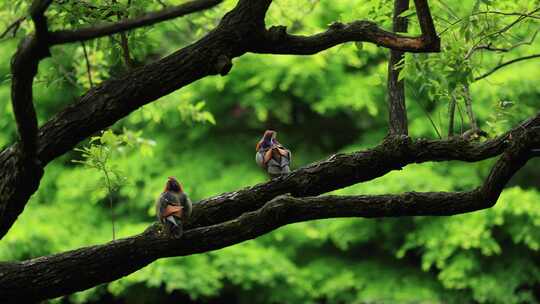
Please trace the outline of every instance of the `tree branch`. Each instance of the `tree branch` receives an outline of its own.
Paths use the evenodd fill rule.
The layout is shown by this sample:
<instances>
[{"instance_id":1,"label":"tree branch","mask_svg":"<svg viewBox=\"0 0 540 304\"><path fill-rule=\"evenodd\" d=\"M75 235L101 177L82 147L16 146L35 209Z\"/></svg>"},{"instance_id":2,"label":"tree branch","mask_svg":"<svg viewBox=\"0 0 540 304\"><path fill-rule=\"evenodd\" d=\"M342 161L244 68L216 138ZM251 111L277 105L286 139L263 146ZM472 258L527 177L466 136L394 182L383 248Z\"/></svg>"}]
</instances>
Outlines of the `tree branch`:
<instances>
[{"instance_id":1,"label":"tree branch","mask_svg":"<svg viewBox=\"0 0 540 304\"><path fill-rule=\"evenodd\" d=\"M12 35L14 38L22 22L26 20L26 16L24 16L17 19L6 27L6 28L0 35L0 39L2 39L6 37L9 33L11 30L12 34Z\"/></svg>"},{"instance_id":2,"label":"tree branch","mask_svg":"<svg viewBox=\"0 0 540 304\"><path fill-rule=\"evenodd\" d=\"M522 61L531 59L538 58L540 57L540 54L532 54L534 55L530 55L513 59L502 63L493 68L487 72L481 75L474 78L474 81L477 81L486 78L500 69L506 66Z\"/></svg>"},{"instance_id":3,"label":"tree branch","mask_svg":"<svg viewBox=\"0 0 540 304\"><path fill-rule=\"evenodd\" d=\"M450 100L448 110L448 137L452 137L454 134L455 111L455 110L457 102L456 99L455 92L451 92Z\"/></svg>"},{"instance_id":4,"label":"tree branch","mask_svg":"<svg viewBox=\"0 0 540 304\"><path fill-rule=\"evenodd\" d=\"M286 54L290 54L307 55L316 53L342 43L354 41L361 41L370 42L380 46L396 50L415 52L436 52L440 51L440 40L437 35L435 30L429 8L425 0L415 0L417 13L421 27L422 33L422 37L408 37L386 31L381 29L373 22L364 20L356 21L346 24L337 22L332 24L328 30L324 32L310 36L291 35L286 32L286 27L282 26L274 26L264 32L257 42L257 43L248 47L247 51L255 53Z\"/></svg>"},{"instance_id":5,"label":"tree branch","mask_svg":"<svg viewBox=\"0 0 540 304\"><path fill-rule=\"evenodd\" d=\"M134 67L134 63L130 55L128 36L126 32L125 31L120 33L120 44L124 61L126 68L126 69L130 69ZM125 18L129 17L127 11L131 5L131 0L127 1L126 11L123 17L123 15L119 10L116 15L119 21L120 21ZM113 5L114 4L118 3L117 2L116 0L112 0Z\"/></svg>"},{"instance_id":6,"label":"tree branch","mask_svg":"<svg viewBox=\"0 0 540 304\"><path fill-rule=\"evenodd\" d=\"M495 204L506 183L527 161L532 155L531 149L539 147L538 127L511 138L509 145L497 162L481 187L467 192L410 192L397 195L326 196L320 197L296 198L289 196L279 196L261 204L262 208L246 213L232 220L214 225L187 230L181 240L166 238L160 231L158 225L153 225L142 234L101 245L87 247L67 252L20 262L0 263L0 300L7 302L29 300L35 301L67 294L118 279L147 265L158 258L174 256L182 256L215 250L255 238L287 224L310 220L340 217L386 217L428 215L450 215L488 208ZM200 205L195 205L195 210L200 209Z\"/></svg>"},{"instance_id":7,"label":"tree branch","mask_svg":"<svg viewBox=\"0 0 540 304\"><path fill-rule=\"evenodd\" d=\"M404 54L402 51L394 50L390 50L390 55L388 65L388 72L387 89L388 93L389 131L390 135L408 135L408 124L406 107L405 102L405 92L404 81L399 79L399 74L402 69L395 66L404 58ZM393 32L407 32L407 28L408 26L406 17L398 16L409 8L409 0L395 0L394 4L393 21Z\"/></svg>"},{"instance_id":8,"label":"tree branch","mask_svg":"<svg viewBox=\"0 0 540 304\"><path fill-rule=\"evenodd\" d=\"M90 62L87 50L84 41L81 41L81 45L83 50L83 54L85 59L87 74L88 79L90 88L94 86L92 78L92 71Z\"/></svg>"},{"instance_id":9,"label":"tree branch","mask_svg":"<svg viewBox=\"0 0 540 304\"><path fill-rule=\"evenodd\" d=\"M389 32L381 29L374 23L370 21L356 21L348 24L336 23L332 24L328 30L324 32L310 36L291 35L286 33L286 27L282 26L275 26L266 31L263 38L256 44L248 47L248 51L255 53L286 54L308 55L314 54L345 42L360 41L370 42L380 46L392 49L413 52L438 52L441 47L437 44L428 44L421 38L408 37Z\"/></svg>"},{"instance_id":10,"label":"tree branch","mask_svg":"<svg viewBox=\"0 0 540 304\"><path fill-rule=\"evenodd\" d=\"M527 41L522 41L510 46L505 48L499 47L494 47L491 42L485 45L479 45L472 48L468 51L464 58L467 59L471 58L473 54L474 54L478 51L483 50L498 52L508 52L521 46L526 45L531 45L534 41L535 40L538 33L538 31L535 31L531 37L531 39Z\"/></svg>"},{"instance_id":11,"label":"tree branch","mask_svg":"<svg viewBox=\"0 0 540 304\"><path fill-rule=\"evenodd\" d=\"M210 75L226 75L232 67L232 58L242 55L265 40L266 34L263 17L271 1L240 0L235 8L224 16L219 25L198 41L158 61L130 71L117 79L112 79L92 88L77 101L58 113L38 130L37 159L44 165L73 148L78 143L92 134L109 126L138 108L197 80ZM0 153L0 170L7 174L0 182L0 237L4 236L23 210L29 198L36 190L42 173L30 172L22 172L14 159L19 159L17 152L21 146L17 144ZM50 32L47 41L66 42L62 37L75 40L84 39L128 29L134 24L141 25L157 20L148 16L144 18L121 22L117 25L103 26L106 31L92 29L84 32L72 31L64 32L67 36L57 34L53 40ZM33 176L28 185L22 186L21 176ZM343 34L356 27L331 30ZM184 7L184 12L194 10ZM207 0L195 3L211 3Z\"/></svg>"},{"instance_id":12,"label":"tree branch","mask_svg":"<svg viewBox=\"0 0 540 304\"><path fill-rule=\"evenodd\" d=\"M92 39L110 35L125 31L147 26L164 21L200 11L210 8L222 2L224 0L194 0L183 4L167 8L157 12L149 13L134 19L126 19L115 23L98 25L76 30L64 30L54 31L50 33L49 41L51 45L61 44Z\"/></svg>"},{"instance_id":13,"label":"tree branch","mask_svg":"<svg viewBox=\"0 0 540 304\"><path fill-rule=\"evenodd\" d=\"M287 175L250 187L238 191L226 193L200 201L186 227L191 228L211 225L233 219L244 213L258 209L265 203L276 196L289 193L296 197L314 196L380 177L394 170L400 170L408 164L421 163L431 161L442 161L457 160L469 162L474 162L490 158L501 154L511 143L510 138L518 138L530 130L540 126L540 111L533 117L525 121L506 133L496 138L479 143L472 142L459 137L442 140L414 140L405 136L389 136L379 145L371 149L347 154L336 154L327 159L296 170Z\"/></svg>"},{"instance_id":14,"label":"tree branch","mask_svg":"<svg viewBox=\"0 0 540 304\"><path fill-rule=\"evenodd\" d=\"M35 0L32 4L30 10L30 15L34 23L35 29L35 35L26 38L20 43L11 63L12 81L11 93L13 110L21 143L21 151L29 158L34 158L36 154L36 145L38 124L36 114L33 103L32 84L38 68L39 62L44 58L50 55L48 49L46 42L47 32L47 20L44 13L50 4L52 0L44 1Z\"/></svg>"},{"instance_id":15,"label":"tree branch","mask_svg":"<svg viewBox=\"0 0 540 304\"><path fill-rule=\"evenodd\" d=\"M430 11L427 0L414 0L415 5L418 18L422 34L422 37L427 45L435 45L440 46L440 39L437 34Z\"/></svg>"}]
</instances>

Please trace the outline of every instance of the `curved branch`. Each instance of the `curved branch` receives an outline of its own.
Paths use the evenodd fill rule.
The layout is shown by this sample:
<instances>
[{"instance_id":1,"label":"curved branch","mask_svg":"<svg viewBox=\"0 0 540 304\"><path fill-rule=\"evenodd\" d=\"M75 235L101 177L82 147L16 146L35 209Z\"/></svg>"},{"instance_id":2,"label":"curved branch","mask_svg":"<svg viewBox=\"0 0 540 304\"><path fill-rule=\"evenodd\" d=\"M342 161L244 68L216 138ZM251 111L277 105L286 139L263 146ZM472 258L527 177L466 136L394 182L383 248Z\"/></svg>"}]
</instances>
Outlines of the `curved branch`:
<instances>
[{"instance_id":1,"label":"curved branch","mask_svg":"<svg viewBox=\"0 0 540 304\"><path fill-rule=\"evenodd\" d=\"M223 194L200 201L193 212L191 221L187 223L187 228L206 226L229 220L239 216L243 213L255 210L262 207L264 203L276 196L289 193L297 197L314 196L362 182L368 181L384 175L393 170L400 170L408 164L432 161L442 161L457 160L469 162L474 162L490 158L501 154L511 143L511 138L518 138L530 130L540 126L540 111L535 116L525 121L506 133L498 137L479 144L458 137L442 140L413 140L405 136L388 137L379 145L371 149L347 154L337 154L326 160L312 164L294 171L288 175L237 191Z\"/></svg>"},{"instance_id":2,"label":"curved branch","mask_svg":"<svg viewBox=\"0 0 540 304\"><path fill-rule=\"evenodd\" d=\"M247 51L255 53L286 54L290 54L307 55L316 53L342 43L354 41L361 41L370 42L380 46L395 50L414 52L436 52L440 51L440 40L436 32L430 12L429 7L426 0L415 0L416 10L422 33L422 37L409 37L386 31L378 27L374 22L362 20L356 21L346 24L337 22L332 24L328 30L324 32L310 36L303 36L287 34L285 26L274 26L267 30L263 34L258 40L256 44L250 46Z\"/></svg>"},{"instance_id":3,"label":"curved branch","mask_svg":"<svg viewBox=\"0 0 540 304\"><path fill-rule=\"evenodd\" d=\"M0 230L7 222L10 227L30 197L37 189L43 173L43 168L37 157L37 144L38 122L33 102L33 81L38 69L39 62L50 54L46 43L47 31L47 20L44 14L52 0L35 0L30 7L30 15L35 25L35 34L25 38L20 43L11 63L12 80L11 85L11 100L20 141L6 153L0 153L3 177L0 183L0 202L4 202L0 207ZM26 190L18 192L19 186ZM6 218L11 219L6 222Z\"/></svg>"},{"instance_id":4,"label":"curved branch","mask_svg":"<svg viewBox=\"0 0 540 304\"><path fill-rule=\"evenodd\" d=\"M536 58L540 58L540 54L532 54L534 55L525 56L513 59L502 63L493 68L489 71L479 76L474 78L474 81L477 81L486 78L500 69L506 66L522 61Z\"/></svg>"},{"instance_id":5,"label":"curved branch","mask_svg":"<svg viewBox=\"0 0 540 304\"><path fill-rule=\"evenodd\" d=\"M226 75L232 67L232 59L242 55L265 40L267 33L264 29L264 14L271 2L270 0L240 0L235 8L224 16L219 25L198 41L160 60L130 71L120 78L106 81L92 88L77 101L58 113L39 129L37 139L37 158L43 165L70 150L82 140L94 133L111 125L140 107L193 82L209 75ZM5 178L0 179L0 238L5 235L24 208L29 198L34 192L42 174L27 174L35 177L29 182L30 186L21 186L21 170L10 160L18 159L17 152L21 148L18 143L0 153L0 170L6 173ZM404 39L386 44L396 46ZM47 42L53 40L54 33L49 33ZM384 38L389 41L394 34L390 33ZM76 40L82 38L78 34L72 37ZM407 43L415 38L404 38ZM348 32L338 29L338 33Z\"/></svg>"},{"instance_id":6,"label":"curved branch","mask_svg":"<svg viewBox=\"0 0 540 304\"><path fill-rule=\"evenodd\" d=\"M55 45L79 41L83 41L110 35L125 31L147 26L164 21L200 11L210 8L222 2L224 0L195 0L176 6L167 8L160 11L146 14L137 18L122 20L118 22L93 26L76 30L63 30L55 31L50 33L49 42L51 45Z\"/></svg>"},{"instance_id":7,"label":"curved branch","mask_svg":"<svg viewBox=\"0 0 540 304\"><path fill-rule=\"evenodd\" d=\"M1 33L0 34L0 39L2 39L6 37L9 33L10 32L12 32L12 36L15 37L16 34L22 22L23 22L26 20L26 16L24 16L17 19L7 26L5 30Z\"/></svg>"},{"instance_id":8,"label":"curved branch","mask_svg":"<svg viewBox=\"0 0 540 304\"><path fill-rule=\"evenodd\" d=\"M18 262L0 263L0 300L5 301L41 300L67 294L120 278L145 266L158 258L174 256L182 256L219 249L255 238L287 224L317 219L344 217L386 217L428 215L450 215L488 208L494 205L507 182L527 161L532 155L530 150L539 146L538 133L529 131L513 139L503 155L496 163L483 186L469 192L430 192L420 193L412 192L395 195L332 196L299 198L288 196L279 196L267 202L258 210L242 214L238 218L219 224L187 230L181 240L166 238L160 231L157 225L152 226L144 233L130 238L122 239L102 245L87 247L59 254Z\"/></svg>"},{"instance_id":9,"label":"curved branch","mask_svg":"<svg viewBox=\"0 0 540 304\"><path fill-rule=\"evenodd\" d=\"M423 39L425 40L427 45L435 45L440 46L440 39L437 34L433 21L427 0L414 0L417 16L418 17Z\"/></svg>"},{"instance_id":10,"label":"curved branch","mask_svg":"<svg viewBox=\"0 0 540 304\"><path fill-rule=\"evenodd\" d=\"M256 44L248 47L248 51L255 53L286 54L308 55L316 53L346 42L359 41L371 42L377 45L395 50L414 52L437 52L441 49L439 43L430 43L421 37L408 37L389 32L379 28L374 22L361 20L346 24L338 23L332 24L328 30L324 32L310 36L291 35L287 33L285 26L275 26L264 32L263 38Z\"/></svg>"},{"instance_id":11,"label":"curved branch","mask_svg":"<svg viewBox=\"0 0 540 304\"><path fill-rule=\"evenodd\" d=\"M35 35L30 36L22 40L18 47L17 51L12 60L11 66L12 78L12 86L11 90L12 104L14 114L20 139L22 153L29 158L34 158L36 154L36 146L38 125L37 118L33 103L32 84L38 68L39 62L49 55L48 46L46 43L47 29L47 20L44 14L52 0L34 0L30 8L30 14L35 26Z\"/></svg>"}]
</instances>

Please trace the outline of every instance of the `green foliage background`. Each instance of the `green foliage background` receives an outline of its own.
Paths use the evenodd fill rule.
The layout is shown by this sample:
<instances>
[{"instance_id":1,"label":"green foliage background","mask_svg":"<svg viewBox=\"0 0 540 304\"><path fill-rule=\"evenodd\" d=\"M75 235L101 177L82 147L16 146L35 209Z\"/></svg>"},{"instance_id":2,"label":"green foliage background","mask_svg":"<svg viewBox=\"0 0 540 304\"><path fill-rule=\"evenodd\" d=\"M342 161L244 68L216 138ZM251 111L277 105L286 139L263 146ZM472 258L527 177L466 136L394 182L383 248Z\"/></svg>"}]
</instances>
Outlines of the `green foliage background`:
<instances>
[{"instance_id":1,"label":"green foliage background","mask_svg":"<svg viewBox=\"0 0 540 304\"><path fill-rule=\"evenodd\" d=\"M49 165L40 188L7 236L0 243L0 260L22 260L112 240L109 202L113 201L118 238L142 232L154 220L153 205L168 175L177 176L194 201L261 182L267 179L254 163L254 145L266 128L278 129L280 141L293 151L295 168L337 153L365 149L378 143L386 134L386 76L388 51L369 44L345 44L313 56L246 55L234 60L234 68L227 77L209 77L149 104ZM257 239L214 252L179 258L162 259L120 280L54 301L75 303L107 302L124 303L191 302L225 303L538 303L540 299L540 202L538 161L533 160L516 176L493 209L451 217L433 217L323 220L290 225ZM430 1L444 48L441 54L407 54L402 77L406 80L410 133L416 137L434 138L447 132L447 109L450 99L464 83L471 86L474 109L482 129L494 136L537 111L540 94L540 60L529 60L503 68L481 82L473 79L506 60L540 52L540 39L535 41L540 19L526 18L505 32L496 33L520 16L485 12L530 12L540 6L540 1L467 1ZM481 184L494 160L471 164L456 162L412 165L376 180L335 191L340 194L399 193L405 191L457 191L471 189ZM287 25L291 33L308 34L323 30L333 21L374 20L388 29L393 1L278 0L272 5L266 23ZM41 124L89 88L83 46L78 43L52 48L52 57L42 62L35 86L35 102ZM212 28L236 1L228 0L216 9L128 33L130 49L137 65L149 62L188 44ZM84 1L55 1L48 14L53 29L78 27L92 24L117 11L135 15L162 7L157 1L133 0L129 8L124 0L113 6L108 0L91 1L98 9L87 7ZM17 139L11 108L9 62L20 38L32 28L26 21L15 37L0 42L0 147L5 147ZM118 36L86 42L94 83L125 72ZM24 14L30 1L0 1L0 29ZM473 46L488 45L506 48L528 40L532 41L508 52L479 51L467 58ZM458 96L457 131L469 129L462 97ZM413 10L403 15L411 15L411 33L419 33ZM113 187L105 186L103 172L113 173ZM96 157L105 160L105 167L96 165Z\"/></svg>"}]
</instances>

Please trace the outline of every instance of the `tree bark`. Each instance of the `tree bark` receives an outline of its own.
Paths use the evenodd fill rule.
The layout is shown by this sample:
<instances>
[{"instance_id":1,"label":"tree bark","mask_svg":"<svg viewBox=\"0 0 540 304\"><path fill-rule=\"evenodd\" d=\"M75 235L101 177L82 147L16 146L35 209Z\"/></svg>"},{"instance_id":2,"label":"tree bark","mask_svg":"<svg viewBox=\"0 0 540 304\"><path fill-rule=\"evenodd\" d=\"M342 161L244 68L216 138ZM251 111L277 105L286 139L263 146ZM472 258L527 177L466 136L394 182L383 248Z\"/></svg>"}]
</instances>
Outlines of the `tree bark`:
<instances>
[{"instance_id":1,"label":"tree bark","mask_svg":"<svg viewBox=\"0 0 540 304\"><path fill-rule=\"evenodd\" d=\"M0 263L0 301L7 302L35 301L67 294L120 278L141 268L159 258L174 256L182 256L215 250L255 238L287 224L317 219L344 217L387 217L429 215L441 216L458 214L488 208L494 205L507 182L533 156L532 149L540 147L540 130L526 127L527 131L513 137L505 151L493 167L483 185L473 190L464 192L411 192L394 195L329 196L298 198L288 195L276 197L264 203L262 207L226 222L187 230L181 240L168 238L160 232L160 226L156 224L140 235L107 243L107 244L87 247L67 252L20 262ZM195 204L195 211L200 207Z\"/></svg>"},{"instance_id":2,"label":"tree bark","mask_svg":"<svg viewBox=\"0 0 540 304\"><path fill-rule=\"evenodd\" d=\"M408 123L405 100L405 94L404 81L399 79L399 74L402 69L395 66L403 60L404 60L404 52L397 50L390 50L390 54L388 66L388 78L387 82L388 100L389 122L389 135L408 135ZM407 10L409 5L409 0L395 0L394 4L393 21L393 32L407 32L407 28L408 26L406 17L400 17L399 15Z\"/></svg>"},{"instance_id":3,"label":"tree bark","mask_svg":"<svg viewBox=\"0 0 540 304\"><path fill-rule=\"evenodd\" d=\"M133 69L121 77L109 80L92 88L78 100L54 116L37 131L36 145L37 153L35 163L44 166L54 159L75 147L79 142L92 134L109 126L138 108L197 80L210 75L226 75L232 67L232 59L248 52L295 54L312 54L348 41L368 41L387 47L418 52L439 51L438 44L426 44L423 37L405 37L379 29L374 23L366 21L357 21L347 25L339 24L322 33L309 36L296 36L287 34L284 27L273 27L269 30L265 30L264 17L271 0L240 0L235 8L224 16L218 27L196 42L158 61L139 68ZM222 0L195 0L176 7L111 24L99 25L82 29L47 32L46 27L40 26L41 31L45 30L45 49L53 45L90 39L116 33L151 24L204 9L217 4ZM9 178L0 179L0 217L0 237L4 236L22 211L28 199L37 189L41 175L32 173L31 187L17 187L24 168L13 168L13 164L3 163L0 157L0 170L9 170ZM3 151L4 159L18 158L9 154L18 152L25 145L22 141ZM25 94L22 89L12 94ZM29 58L37 63L41 58ZM42 5L41 1L34 2Z\"/></svg>"}]
</instances>

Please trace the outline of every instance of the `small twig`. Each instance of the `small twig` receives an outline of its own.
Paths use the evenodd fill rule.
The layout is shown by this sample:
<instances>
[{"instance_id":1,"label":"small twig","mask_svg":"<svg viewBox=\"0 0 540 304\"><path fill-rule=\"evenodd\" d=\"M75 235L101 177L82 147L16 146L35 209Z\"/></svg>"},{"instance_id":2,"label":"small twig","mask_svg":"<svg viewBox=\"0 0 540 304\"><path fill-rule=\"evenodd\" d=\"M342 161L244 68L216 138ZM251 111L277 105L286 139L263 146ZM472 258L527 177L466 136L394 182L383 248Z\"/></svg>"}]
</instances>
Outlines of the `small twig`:
<instances>
[{"instance_id":1,"label":"small twig","mask_svg":"<svg viewBox=\"0 0 540 304\"><path fill-rule=\"evenodd\" d=\"M61 63L57 61L55 56L51 56L51 59L59 69L60 71L65 77L68 82L75 87L79 87L79 84L77 83L75 78L71 75L70 74Z\"/></svg>"},{"instance_id":2,"label":"small twig","mask_svg":"<svg viewBox=\"0 0 540 304\"><path fill-rule=\"evenodd\" d=\"M466 19L471 17L472 16L481 15L494 14L498 14L510 16L519 16L524 18L522 19L531 18L536 19L540 19L540 16L533 15L533 13L539 10L538 8L534 10L531 13L527 14L512 12L504 13L506 12L488 11L477 12L465 17L459 18L459 19L452 23L444 29L438 34L441 35L441 36L451 28L456 25L462 22ZM518 22L522 20L518 18Z\"/></svg>"},{"instance_id":3,"label":"small twig","mask_svg":"<svg viewBox=\"0 0 540 304\"><path fill-rule=\"evenodd\" d=\"M448 137L452 137L454 132L454 121L456 104L456 100L454 92L452 92L451 95L451 100L449 104L448 113L448 117L449 121L448 126Z\"/></svg>"},{"instance_id":4,"label":"small twig","mask_svg":"<svg viewBox=\"0 0 540 304\"><path fill-rule=\"evenodd\" d=\"M120 44L122 49L122 53L125 64L128 69L131 69L133 66L133 62L131 58L130 53L128 39L127 33L127 31L120 32L120 40L121 40ZM127 10L130 6L131 4L131 0L128 0L125 14L123 14L119 11L117 11L117 17L118 21L122 21L124 17L128 19L128 15ZM116 0L112 0L113 5L114 4L118 4Z\"/></svg>"},{"instance_id":5,"label":"small twig","mask_svg":"<svg viewBox=\"0 0 540 304\"><path fill-rule=\"evenodd\" d=\"M157 0L157 2L161 5L162 5L163 8L166 8L168 5L161 0Z\"/></svg>"},{"instance_id":6,"label":"small twig","mask_svg":"<svg viewBox=\"0 0 540 304\"><path fill-rule=\"evenodd\" d=\"M456 103L457 107L460 118L460 134L463 134L464 130L464 122L463 111L462 111L460 103Z\"/></svg>"},{"instance_id":7,"label":"small twig","mask_svg":"<svg viewBox=\"0 0 540 304\"><path fill-rule=\"evenodd\" d=\"M463 88L463 92L465 99L466 113L469 118L471 125L471 129L474 130L478 130L478 127L477 123L476 118L472 109L472 98L470 92L469 85L464 83Z\"/></svg>"},{"instance_id":8,"label":"small twig","mask_svg":"<svg viewBox=\"0 0 540 304\"><path fill-rule=\"evenodd\" d=\"M526 60L540 57L540 54L534 54L532 55L516 58L512 60L504 62L491 69L491 70L479 76L474 78L474 82L485 78L496 72L498 70L504 67L514 63Z\"/></svg>"},{"instance_id":9,"label":"small twig","mask_svg":"<svg viewBox=\"0 0 540 304\"><path fill-rule=\"evenodd\" d=\"M481 42L488 38L498 35L500 35L507 31L520 22L526 19L536 12L540 11L540 7L539 7L526 14L522 14L515 20L509 24L502 28L498 30L488 34L480 38L478 42L476 43L475 44L471 50L477 47L480 43Z\"/></svg>"},{"instance_id":10,"label":"small twig","mask_svg":"<svg viewBox=\"0 0 540 304\"><path fill-rule=\"evenodd\" d=\"M132 30L140 27L149 26L167 20L187 15L193 13L208 9L222 2L224 0L194 0L175 6L171 6L163 10L147 13L132 19L127 19L114 23L102 23L74 30L61 30L50 32L48 37L51 45L55 45L93 39L118 33L123 31Z\"/></svg>"},{"instance_id":11,"label":"small twig","mask_svg":"<svg viewBox=\"0 0 540 304\"><path fill-rule=\"evenodd\" d=\"M529 18L538 19L540 19L540 16L533 15L515 12L509 12L491 11L481 11L476 13L473 15L486 14L496 14L508 16L521 16Z\"/></svg>"},{"instance_id":12,"label":"small twig","mask_svg":"<svg viewBox=\"0 0 540 304\"><path fill-rule=\"evenodd\" d=\"M467 54L466 53L465 59L469 59L475 52L481 50L485 50L499 52L508 52L517 48L524 45L531 45L534 41L535 40L538 33L538 31L535 31L530 40L517 43L511 46L506 48L496 47L492 46L492 43L488 43L487 45L482 45L471 48Z\"/></svg>"},{"instance_id":13,"label":"small twig","mask_svg":"<svg viewBox=\"0 0 540 304\"><path fill-rule=\"evenodd\" d=\"M411 89L410 92L412 92L415 98L412 99L417 103L428 119L433 127L439 139L442 139L442 136L436 125L431 117L429 113L423 106L420 102L417 94L416 94L414 89Z\"/></svg>"},{"instance_id":14,"label":"small twig","mask_svg":"<svg viewBox=\"0 0 540 304\"><path fill-rule=\"evenodd\" d=\"M26 21L26 16L19 18L10 24L0 35L0 39L2 39L6 37L11 30L12 33L12 37L16 37L15 36L21 24L25 19Z\"/></svg>"},{"instance_id":15,"label":"small twig","mask_svg":"<svg viewBox=\"0 0 540 304\"><path fill-rule=\"evenodd\" d=\"M103 172L105 176L108 190L108 195L110 208L112 225L112 236L114 241L115 239L115 234L116 236L115 229L115 216L114 212L112 194L114 189L113 189L111 184L109 175L106 169L107 168L103 168Z\"/></svg>"},{"instance_id":16,"label":"small twig","mask_svg":"<svg viewBox=\"0 0 540 304\"><path fill-rule=\"evenodd\" d=\"M92 75L91 70L91 66L87 51L84 41L81 41L81 43L83 50L84 55L87 69L88 78L90 86L91 87L93 87Z\"/></svg>"},{"instance_id":17,"label":"small twig","mask_svg":"<svg viewBox=\"0 0 540 304\"><path fill-rule=\"evenodd\" d=\"M446 9L449 14L453 16L451 17L457 18L455 19L459 18L457 14L452 9L448 4L441 0L439 0L439 2L442 6L445 10Z\"/></svg>"}]
</instances>

